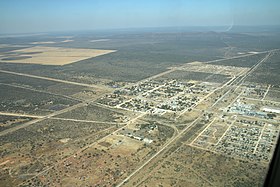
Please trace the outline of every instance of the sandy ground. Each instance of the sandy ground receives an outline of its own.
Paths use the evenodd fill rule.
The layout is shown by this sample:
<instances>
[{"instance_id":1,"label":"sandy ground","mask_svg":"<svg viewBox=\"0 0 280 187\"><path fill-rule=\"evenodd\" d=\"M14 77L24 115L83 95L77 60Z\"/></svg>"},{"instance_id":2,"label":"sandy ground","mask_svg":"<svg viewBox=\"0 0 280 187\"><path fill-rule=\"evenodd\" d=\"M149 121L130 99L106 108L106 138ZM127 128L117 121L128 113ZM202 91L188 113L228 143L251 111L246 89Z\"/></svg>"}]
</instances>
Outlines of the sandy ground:
<instances>
[{"instance_id":1,"label":"sandy ground","mask_svg":"<svg viewBox=\"0 0 280 187\"><path fill-rule=\"evenodd\" d=\"M87 49L65 48L55 47L51 47L35 46L37 47L25 48L27 49L16 50L16 52L26 53L35 52L40 52L36 54L31 54L25 55L27 56L31 56L32 58L25 59L19 60L21 59L7 61L7 62L14 63L22 63L33 64L54 65L63 65L68 64L79 61L98 56L103 55L110 53L115 52L115 50L109 50ZM19 55L21 56L25 56L23 53L23 55Z\"/></svg>"}]
</instances>

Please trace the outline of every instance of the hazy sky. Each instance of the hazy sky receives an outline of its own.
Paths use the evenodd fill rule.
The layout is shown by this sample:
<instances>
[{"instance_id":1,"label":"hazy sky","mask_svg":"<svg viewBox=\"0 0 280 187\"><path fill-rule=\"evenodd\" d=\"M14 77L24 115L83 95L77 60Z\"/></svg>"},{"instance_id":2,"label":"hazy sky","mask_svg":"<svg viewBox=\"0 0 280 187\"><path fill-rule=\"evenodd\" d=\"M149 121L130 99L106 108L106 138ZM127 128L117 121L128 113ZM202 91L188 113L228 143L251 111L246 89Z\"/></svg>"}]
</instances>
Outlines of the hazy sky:
<instances>
[{"instance_id":1,"label":"hazy sky","mask_svg":"<svg viewBox=\"0 0 280 187\"><path fill-rule=\"evenodd\" d=\"M156 27L171 26L218 26L243 25L280 25L280 0L0 0L0 33L15 33L38 32L78 30L88 30L118 28Z\"/></svg>"}]
</instances>

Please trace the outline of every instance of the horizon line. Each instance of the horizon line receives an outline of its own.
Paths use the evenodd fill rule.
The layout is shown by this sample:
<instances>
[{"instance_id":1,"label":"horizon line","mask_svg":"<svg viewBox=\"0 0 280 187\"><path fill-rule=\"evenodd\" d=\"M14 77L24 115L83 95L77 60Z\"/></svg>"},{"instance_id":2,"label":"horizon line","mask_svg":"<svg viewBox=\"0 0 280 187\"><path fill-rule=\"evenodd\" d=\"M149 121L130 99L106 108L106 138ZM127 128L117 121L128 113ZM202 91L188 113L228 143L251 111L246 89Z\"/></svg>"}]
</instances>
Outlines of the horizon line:
<instances>
[{"instance_id":1,"label":"horizon line","mask_svg":"<svg viewBox=\"0 0 280 187\"><path fill-rule=\"evenodd\" d=\"M154 26L140 27L127 27L111 28L107 28L87 29L80 29L60 30L41 31L33 32L5 32L1 33L0 31L0 36L3 37L5 35L30 35L45 35L53 33L78 32L91 32L110 31L131 31L147 29L178 29L197 28L220 28L224 27L225 28L229 27L229 25L211 25L213 26L205 25L190 25L188 26L158 26L152 27ZM279 32L280 30L280 24L269 24L267 25L235 25L231 28L238 27L264 27L279 27ZM184 32L211 32L211 30L205 31L200 30L195 31L195 30L190 31L185 30ZM224 32L230 32L225 30ZM212 32L216 32L218 31L214 31Z\"/></svg>"}]
</instances>

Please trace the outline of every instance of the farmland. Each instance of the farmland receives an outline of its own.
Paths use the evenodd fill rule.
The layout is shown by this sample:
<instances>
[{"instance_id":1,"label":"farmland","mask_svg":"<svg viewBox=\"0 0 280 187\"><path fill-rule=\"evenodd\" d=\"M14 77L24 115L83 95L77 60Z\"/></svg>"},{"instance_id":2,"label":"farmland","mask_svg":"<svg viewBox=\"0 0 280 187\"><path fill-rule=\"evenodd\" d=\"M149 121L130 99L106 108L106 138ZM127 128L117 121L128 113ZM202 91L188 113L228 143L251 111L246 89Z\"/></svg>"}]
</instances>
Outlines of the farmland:
<instances>
[{"instance_id":1,"label":"farmland","mask_svg":"<svg viewBox=\"0 0 280 187\"><path fill-rule=\"evenodd\" d=\"M114 50L104 50L82 49L65 48L45 47L37 46L35 47L27 48L13 51L8 54L1 59L2 61L6 61L16 63L40 64L47 65L63 65L71 63L89 58L95 57L101 55L103 55L108 53L115 52Z\"/></svg>"}]
</instances>

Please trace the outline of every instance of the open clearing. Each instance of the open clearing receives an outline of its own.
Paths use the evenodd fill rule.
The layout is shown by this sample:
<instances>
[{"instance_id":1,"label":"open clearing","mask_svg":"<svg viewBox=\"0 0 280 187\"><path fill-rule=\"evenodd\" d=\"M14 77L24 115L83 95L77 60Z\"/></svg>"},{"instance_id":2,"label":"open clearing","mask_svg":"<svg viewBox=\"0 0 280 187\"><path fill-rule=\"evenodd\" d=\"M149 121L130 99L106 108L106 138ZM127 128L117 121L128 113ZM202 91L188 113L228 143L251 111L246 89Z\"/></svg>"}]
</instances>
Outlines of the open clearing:
<instances>
[{"instance_id":1,"label":"open clearing","mask_svg":"<svg viewBox=\"0 0 280 187\"><path fill-rule=\"evenodd\" d=\"M17 50L14 52L24 53L28 53L28 55L22 54L20 54L16 57L26 57L23 61L22 58L12 58L8 60L9 62L14 63L40 64L45 65L63 65L68 64L82 60L110 53L115 52L115 50L109 50L87 49L70 48L50 47L45 47L35 46L37 47L33 47L24 49Z\"/></svg>"}]
</instances>

